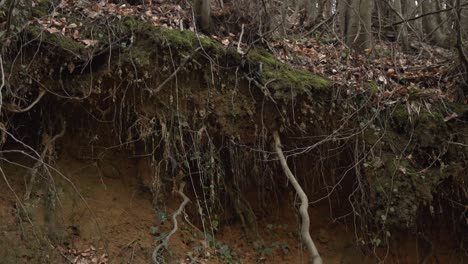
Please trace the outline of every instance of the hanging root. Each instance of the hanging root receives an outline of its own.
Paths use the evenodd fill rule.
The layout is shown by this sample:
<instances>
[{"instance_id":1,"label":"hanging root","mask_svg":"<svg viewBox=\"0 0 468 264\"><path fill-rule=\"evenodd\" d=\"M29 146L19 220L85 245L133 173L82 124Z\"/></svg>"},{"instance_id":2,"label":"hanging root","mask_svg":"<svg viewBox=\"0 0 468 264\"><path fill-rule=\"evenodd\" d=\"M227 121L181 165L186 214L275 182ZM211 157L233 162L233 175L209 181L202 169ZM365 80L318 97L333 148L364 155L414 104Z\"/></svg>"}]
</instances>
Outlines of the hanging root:
<instances>
[{"instance_id":1,"label":"hanging root","mask_svg":"<svg viewBox=\"0 0 468 264\"><path fill-rule=\"evenodd\" d=\"M178 224L177 217L182 214L183 211L186 205L190 200L189 199L183 192L184 187L186 182L182 182L180 185L179 189L177 192L183 199L183 201L176 212L172 215L173 224L173 228L157 247L154 250L152 256L154 263L159 264L160 262L158 259L159 253L162 248L162 247L167 248L168 243L172 235L176 233L178 229Z\"/></svg>"},{"instance_id":2,"label":"hanging root","mask_svg":"<svg viewBox=\"0 0 468 264\"><path fill-rule=\"evenodd\" d=\"M312 264L322 264L322 260L314 243L311 237L309 232L310 220L308 212L308 198L302 188L289 168L287 164L286 159L284 155L281 147L281 143L279 134L276 130L273 134L275 145L275 149L277 154L279 158L284 172L289 180L293 186L301 201L301 205L299 209L302 221L301 230L301 237L308 250L312 256Z\"/></svg>"},{"instance_id":3,"label":"hanging root","mask_svg":"<svg viewBox=\"0 0 468 264\"><path fill-rule=\"evenodd\" d=\"M34 165L29 171L30 176L29 180L29 184L26 186L26 190L24 198L26 201L30 199L30 197L32 190L37 174L41 168L45 165L45 161L46 155L53 147L53 143L58 139L62 137L65 133L66 129L65 121L64 120L62 124L62 128L61 132L48 141L44 141L43 143L44 147L41 153L41 155Z\"/></svg>"}]
</instances>

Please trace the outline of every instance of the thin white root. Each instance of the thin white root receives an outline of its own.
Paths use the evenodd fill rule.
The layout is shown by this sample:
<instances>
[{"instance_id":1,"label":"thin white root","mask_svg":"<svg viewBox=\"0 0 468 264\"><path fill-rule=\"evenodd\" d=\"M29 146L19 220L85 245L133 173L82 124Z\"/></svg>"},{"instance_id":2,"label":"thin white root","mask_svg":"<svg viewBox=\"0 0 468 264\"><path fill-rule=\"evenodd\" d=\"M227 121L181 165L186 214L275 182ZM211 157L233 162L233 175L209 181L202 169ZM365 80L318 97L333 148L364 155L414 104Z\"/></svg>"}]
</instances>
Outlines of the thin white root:
<instances>
[{"instance_id":1,"label":"thin white root","mask_svg":"<svg viewBox=\"0 0 468 264\"><path fill-rule=\"evenodd\" d=\"M282 167L284 172L294 188L301 201L301 205L299 209L302 221L301 230L301 237L308 250L312 256L312 264L322 264L322 260L316 247L311 237L309 232L310 220L308 212L308 206L309 202L307 196L300 185L295 177L289 168L282 150L279 134L276 130L273 134L275 145L275 149L280 161Z\"/></svg>"},{"instance_id":2,"label":"thin white root","mask_svg":"<svg viewBox=\"0 0 468 264\"><path fill-rule=\"evenodd\" d=\"M244 24L242 24L240 37L238 43L237 47L237 51L239 54L243 55L246 53L242 51L241 46L243 36L244 32Z\"/></svg>"},{"instance_id":3,"label":"thin white root","mask_svg":"<svg viewBox=\"0 0 468 264\"><path fill-rule=\"evenodd\" d=\"M154 250L152 256L153 260L155 264L159 264L160 263L158 259L159 253L162 247L167 248L168 243L172 235L173 235L177 232L178 228L178 224L177 217L182 214L183 211L185 207L190 200L183 192L184 187L186 182L182 182L177 193L183 198L183 202L180 205L177 211L172 215L173 227L173 228L157 247Z\"/></svg>"}]
</instances>

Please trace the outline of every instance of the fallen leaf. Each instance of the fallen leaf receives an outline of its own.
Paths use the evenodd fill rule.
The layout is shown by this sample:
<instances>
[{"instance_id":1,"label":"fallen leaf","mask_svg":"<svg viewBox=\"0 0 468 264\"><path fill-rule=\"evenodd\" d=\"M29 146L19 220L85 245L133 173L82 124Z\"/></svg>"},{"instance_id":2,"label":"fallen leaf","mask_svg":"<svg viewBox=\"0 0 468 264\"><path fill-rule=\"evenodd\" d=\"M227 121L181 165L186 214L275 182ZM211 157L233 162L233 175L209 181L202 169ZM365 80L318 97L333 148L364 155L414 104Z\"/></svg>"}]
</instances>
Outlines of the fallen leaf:
<instances>
[{"instance_id":1,"label":"fallen leaf","mask_svg":"<svg viewBox=\"0 0 468 264\"><path fill-rule=\"evenodd\" d=\"M79 40L87 46L85 47L94 46L98 43L98 40L85 39L83 40Z\"/></svg>"},{"instance_id":2,"label":"fallen leaf","mask_svg":"<svg viewBox=\"0 0 468 264\"><path fill-rule=\"evenodd\" d=\"M62 31L61 30L54 27L48 27L50 28L46 28L45 30L52 34L58 33Z\"/></svg>"},{"instance_id":3,"label":"fallen leaf","mask_svg":"<svg viewBox=\"0 0 468 264\"><path fill-rule=\"evenodd\" d=\"M444 121L447 122L453 119L458 117L458 114L456 113L452 113L452 114L444 118Z\"/></svg>"}]
</instances>

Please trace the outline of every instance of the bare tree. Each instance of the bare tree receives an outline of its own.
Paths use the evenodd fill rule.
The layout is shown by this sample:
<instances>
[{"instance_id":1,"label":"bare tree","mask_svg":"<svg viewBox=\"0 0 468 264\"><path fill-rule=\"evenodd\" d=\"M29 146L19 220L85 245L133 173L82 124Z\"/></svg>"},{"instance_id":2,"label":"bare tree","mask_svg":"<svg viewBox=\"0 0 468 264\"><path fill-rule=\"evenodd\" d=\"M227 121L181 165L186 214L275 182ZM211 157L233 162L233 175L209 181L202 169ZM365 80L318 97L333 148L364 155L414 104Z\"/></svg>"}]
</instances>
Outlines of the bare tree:
<instances>
[{"instance_id":1,"label":"bare tree","mask_svg":"<svg viewBox=\"0 0 468 264\"><path fill-rule=\"evenodd\" d=\"M194 5L195 14L197 23L204 32L207 33L212 31L211 14L210 0L195 0Z\"/></svg>"},{"instance_id":2,"label":"bare tree","mask_svg":"<svg viewBox=\"0 0 468 264\"><path fill-rule=\"evenodd\" d=\"M447 47L448 45L447 40L447 36L443 33L442 24L439 18L440 13L436 13L428 16L424 16L422 19L423 27L424 32L433 44L443 47ZM419 6L421 6L422 13L430 13L436 11L436 4L437 4L435 0L425 0L425 2Z\"/></svg>"},{"instance_id":3,"label":"bare tree","mask_svg":"<svg viewBox=\"0 0 468 264\"><path fill-rule=\"evenodd\" d=\"M343 0L339 3L341 28L346 43L354 49L361 52L372 47L372 43L371 18L374 5L374 0Z\"/></svg>"},{"instance_id":4,"label":"bare tree","mask_svg":"<svg viewBox=\"0 0 468 264\"><path fill-rule=\"evenodd\" d=\"M309 26L314 23L314 22L319 14L318 13L318 4L317 0L300 0L296 2L295 10L293 16L293 18L297 18L302 12L303 14L301 17L301 23L305 25L305 26Z\"/></svg>"},{"instance_id":5,"label":"bare tree","mask_svg":"<svg viewBox=\"0 0 468 264\"><path fill-rule=\"evenodd\" d=\"M403 48L403 50L408 51L410 47L409 45L408 34L407 23L403 23L398 25L397 26L397 38L400 42ZM408 2L413 0L395 0L394 3L394 8L397 13L396 20L405 19L407 19Z\"/></svg>"}]
</instances>

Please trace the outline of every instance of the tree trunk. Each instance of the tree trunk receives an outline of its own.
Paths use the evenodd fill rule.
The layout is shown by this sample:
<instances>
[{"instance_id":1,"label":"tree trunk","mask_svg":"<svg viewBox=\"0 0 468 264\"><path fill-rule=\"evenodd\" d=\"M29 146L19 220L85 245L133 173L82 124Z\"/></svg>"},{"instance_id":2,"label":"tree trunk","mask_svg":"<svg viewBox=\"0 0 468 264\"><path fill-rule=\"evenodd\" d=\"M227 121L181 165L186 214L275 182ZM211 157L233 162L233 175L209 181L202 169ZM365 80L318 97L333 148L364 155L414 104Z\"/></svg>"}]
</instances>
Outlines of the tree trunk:
<instances>
[{"instance_id":1,"label":"tree trunk","mask_svg":"<svg viewBox=\"0 0 468 264\"><path fill-rule=\"evenodd\" d=\"M337 7L339 19L339 27L343 38L347 43L348 29L349 17L351 12L350 11L350 0L337 0Z\"/></svg>"},{"instance_id":2,"label":"tree trunk","mask_svg":"<svg viewBox=\"0 0 468 264\"><path fill-rule=\"evenodd\" d=\"M326 19L333 15L333 8L334 0L323 0L325 1L324 5L323 18Z\"/></svg>"},{"instance_id":3,"label":"tree trunk","mask_svg":"<svg viewBox=\"0 0 468 264\"><path fill-rule=\"evenodd\" d=\"M300 23L304 25L305 26L309 26L314 22L317 17L317 0L300 0L296 2L295 10L293 16L294 19L300 18ZM304 13L301 13L302 9L304 9Z\"/></svg>"},{"instance_id":4,"label":"tree trunk","mask_svg":"<svg viewBox=\"0 0 468 264\"><path fill-rule=\"evenodd\" d=\"M317 18L318 15L317 0L306 0L306 11L305 22L305 26L309 26L313 24Z\"/></svg>"},{"instance_id":5,"label":"tree trunk","mask_svg":"<svg viewBox=\"0 0 468 264\"><path fill-rule=\"evenodd\" d=\"M462 35L464 38L465 40L468 36L468 7L466 7L461 9L461 14L460 23L462 28L461 28L463 35ZM462 0L461 3L462 5L467 4L468 4L468 0Z\"/></svg>"},{"instance_id":6,"label":"tree trunk","mask_svg":"<svg viewBox=\"0 0 468 264\"><path fill-rule=\"evenodd\" d=\"M437 19L438 19L438 23L440 26L441 32L443 32L448 33L450 29L449 20L447 15L450 13L445 12L441 12L443 13L438 14ZM435 1L434 6L434 10L441 10L446 8L447 6L440 0L433 0Z\"/></svg>"},{"instance_id":7,"label":"tree trunk","mask_svg":"<svg viewBox=\"0 0 468 264\"><path fill-rule=\"evenodd\" d=\"M194 10L196 18L196 22L203 32L207 33L211 33L212 30L211 15L210 0L195 0L194 6Z\"/></svg>"},{"instance_id":8,"label":"tree trunk","mask_svg":"<svg viewBox=\"0 0 468 264\"><path fill-rule=\"evenodd\" d=\"M405 0L404 2L408 5L404 8L406 11L407 17L410 18L415 17L422 14L421 13L420 2L417 6L415 0ZM423 33L421 18L416 20L412 21L409 22L412 27L416 30L420 37Z\"/></svg>"},{"instance_id":9,"label":"tree trunk","mask_svg":"<svg viewBox=\"0 0 468 264\"><path fill-rule=\"evenodd\" d=\"M409 51L410 47L408 38L408 34L407 23L402 23L397 26L397 38L401 44L405 52ZM407 14L408 6L407 2L410 1L414 1L412 0L395 0L394 5L395 10L398 14L396 17L396 21L398 21L402 19L407 19Z\"/></svg>"},{"instance_id":10,"label":"tree trunk","mask_svg":"<svg viewBox=\"0 0 468 264\"><path fill-rule=\"evenodd\" d=\"M373 8L373 0L344 0L340 2L341 20L341 26L345 41L350 47L359 52L361 52L372 47L372 42L371 19Z\"/></svg>"},{"instance_id":11,"label":"tree trunk","mask_svg":"<svg viewBox=\"0 0 468 264\"><path fill-rule=\"evenodd\" d=\"M433 44L443 47L447 47L447 37L443 34L441 26L438 22L438 14L433 14L435 15L431 15L423 17L423 26L424 32L428 37ZM428 13L435 11L436 4L435 0L426 0L421 6L423 14Z\"/></svg>"}]
</instances>

